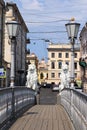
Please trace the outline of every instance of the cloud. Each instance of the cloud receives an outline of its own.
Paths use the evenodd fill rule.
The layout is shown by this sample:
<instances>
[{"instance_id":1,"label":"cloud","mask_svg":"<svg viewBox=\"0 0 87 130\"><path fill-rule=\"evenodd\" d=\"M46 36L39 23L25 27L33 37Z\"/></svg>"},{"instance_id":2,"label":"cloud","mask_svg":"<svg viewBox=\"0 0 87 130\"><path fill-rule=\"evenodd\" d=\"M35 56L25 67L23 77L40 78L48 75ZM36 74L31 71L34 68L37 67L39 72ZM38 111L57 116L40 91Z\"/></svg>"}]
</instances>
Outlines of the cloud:
<instances>
[{"instance_id":1,"label":"cloud","mask_svg":"<svg viewBox=\"0 0 87 130\"><path fill-rule=\"evenodd\" d=\"M22 5L24 9L35 10L42 10L43 6L43 4L37 0L20 0L22 3Z\"/></svg>"},{"instance_id":2,"label":"cloud","mask_svg":"<svg viewBox=\"0 0 87 130\"><path fill-rule=\"evenodd\" d=\"M65 20L69 19L73 17L75 18L76 22L80 22L82 27L83 26L84 26L83 24L85 23L87 19L85 13L86 15L87 5L87 0L19 0L22 4L23 9L22 9L24 14L23 15L23 16L25 20L25 21L36 22L43 22L48 21L48 22L52 21L61 20ZM62 29L63 30L66 21L64 22L60 21L62 22L54 23L41 23L27 24L31 30L37 29L36 28L36 27L41 30L41 28L44 32L44 29L46 29L45 25L46 27L47 25L47 30L53 30L53 25L55 30L55 24L61 27L62 26L61 30ZM41 26L42 24L42 27ZM49 26L51 27L48 27Z\"/></svg>"},{"instance_id":3,"label":"cloud","mask_svg":"<svg viewBox=\"0 0 87 130\"><path fill-rule=\"evenodd\" d=\"M74 17L76 21L77 22L81 23L80 31L82 29L84 25L87 21L87 15L86 17L87 11L87 0L13 0L13 2L15 2L19 8L20 11L28 27L30 32L44 32L59 31L66 30L65 28L65 24L69 21L53 22L52 21L62 20L66 20L71 18ZM28 35L30 39L34 38L47 39L48 39L55 43L59 42L62 43L69 42L67 36L66 32L64 33L29 33L29 35ZM31 48L32 48L32 42L33 44L34 42L38 43L39 47L36 47L38 46L35 46L35 49L34 51L33 48L32 51L33 52L38 49L39 48L40 48L40 45L39 43L43 43L43 41L36 40L31 40ZM30 23L28 22L39 22L37 23ZM44 23L44 22L48 22L49 23ZM43 51L42 48L41 51Z\"/></svg>"},{"instance_id":4,"label":"cloud","mask_svg":"<svg viewBox=\"0 0 87 130\"><path fill-rule=\"evenodd\" d=\"M87 7L87 0L19 0L22 3L23 11L29 10L29 12L33 11L36 15L36 17L34 14L32 18L30 14L30 18L34 20L34 17L36 20L40 20L44 21L47 20L45 21L60 19L68 19L72 17L74 17L78 20L76 21L85 20L85 16ZM18 0L14 0L17 1L18 1ZM43 14L42 16L40 15Z\"/></svg>"}]
</instances>

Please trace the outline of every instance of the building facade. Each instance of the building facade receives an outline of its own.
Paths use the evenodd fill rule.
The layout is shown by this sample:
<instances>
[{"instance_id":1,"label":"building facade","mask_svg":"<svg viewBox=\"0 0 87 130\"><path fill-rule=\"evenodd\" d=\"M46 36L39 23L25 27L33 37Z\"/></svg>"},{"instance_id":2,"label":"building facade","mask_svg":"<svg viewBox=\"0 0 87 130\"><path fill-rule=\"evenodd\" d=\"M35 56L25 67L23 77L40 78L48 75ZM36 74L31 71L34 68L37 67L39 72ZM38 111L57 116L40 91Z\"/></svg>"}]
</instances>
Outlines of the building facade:
<instances>
[{"instance_id":1,"label":"building facade","mask_svg":"<svg viewBox=\"0 0 87 130\"><path fill-rule=\"evenodd\" d=\"M48 78L47 83L54 83L58 84L60 81L60 76L62 64L68 64L69 68L69 72L70 71L71 65L71 44L56 44L50 43L48 46ZM77 47L75 47L74 59L75 75L75 79L81 78L80 77L80 68L79 64L80 52L80 46L79 48L77 44Z\"/></svg>"},{"instance_id":2,"label":"building facade","mask_svg":"<svg viewBox=\"0 0 87 130\"><path fill-rule=\"evenodd\" d=\"M81 49L80 47L81 53L80 61L81 69L81 76L83 84L83 91L87 93L87 22L84 27L82 29L80 35L80 39Z\"/></svg>"},{"instance_id":3,"label":"building facade","mask_svg":"<svg viewBox=\"0 0 87 130\"><path fill-rule=\"evenodd\" d=\"M39 60L38 67L38 80L39 84L43 85L47 82L48 76L48 62L47 64L43 58L40 62Z\"/></svg>"},{"instance_id":4,"label":"building facade","mask_svg":"<svg viewBox=\"0 0 87 130\"><path fill-rule=\"evenodd\" d=\"M4 0L0 0L0 87L2 87L6 84L3 82L7 81L5 80L6 76L5 77L6 73L5 69L7 65L7 64L4 60L4 35L5 21L5 9L6 11ZM4 75L1 74L1 70L3 67L3 71Z\"/></svg>"},{"instance_id":5,"label":"building facade","mask_svg":"<svg viewBox=\"0 0 87 130\"><path fill-rule=\"evenodd\" d=\"M10 21L12 21L13 17L19 24L20 22L20 24L17 34L15 45L15 84L16 86L25 85L26 71L26 50L27 42L26 44L27 38L27 33L29 32L27 27L24 21L22 16L21 15L19 10L16 4L11 2L10 2L6 4L6 8L8 8L8 11L6 11L5 20L5 22ZM8 63L7 74L8 75L7 79L8 77L7 82L7 86L9 86L10 78L10 72L11 56L11 42L8 36L8 33L6 25L5 28L5 37L4 52L4 60Z\"/></svg>"},{"instance_id":6,"label":"building facade","mask_svg":"<svg viewBox=\"0 0 87 130\"><path fill-rule=\"evenodd\" d=\"M3 58L4 51L3 51L4 37L4 32L5 18L5 4L3 0L1 0L0 3L0 66L2 66Z\"/></svg>"}]
</instances>

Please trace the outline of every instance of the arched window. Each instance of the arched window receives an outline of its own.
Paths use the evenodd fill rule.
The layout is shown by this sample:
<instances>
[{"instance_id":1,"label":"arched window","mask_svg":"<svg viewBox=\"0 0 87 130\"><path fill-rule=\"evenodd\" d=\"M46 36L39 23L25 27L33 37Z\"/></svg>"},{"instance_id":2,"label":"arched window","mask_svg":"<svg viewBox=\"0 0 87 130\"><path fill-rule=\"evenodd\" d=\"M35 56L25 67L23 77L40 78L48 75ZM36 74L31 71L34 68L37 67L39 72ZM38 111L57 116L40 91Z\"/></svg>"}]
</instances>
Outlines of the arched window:
<instances>
[{"instance_id":1,"label":"arched window","mask_svg":"<svg viewBox=\"0 0 87 130\"><path fill-rule=\"evenodd\" d=\"M44 77L43 73L40 74L40 79L43 79Z\"/></svg>"}]
</instances>

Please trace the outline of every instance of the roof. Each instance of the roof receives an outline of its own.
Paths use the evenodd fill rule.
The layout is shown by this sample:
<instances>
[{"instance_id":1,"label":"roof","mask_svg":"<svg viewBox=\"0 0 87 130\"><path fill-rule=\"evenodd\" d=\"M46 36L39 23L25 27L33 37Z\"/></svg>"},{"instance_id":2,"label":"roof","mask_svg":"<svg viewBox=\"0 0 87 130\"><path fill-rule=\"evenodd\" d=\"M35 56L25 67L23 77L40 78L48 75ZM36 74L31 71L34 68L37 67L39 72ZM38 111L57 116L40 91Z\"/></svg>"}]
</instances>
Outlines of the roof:
<instances>
[{"instance_id":1,"label":"roof","mask_svg":"<svg viewBox=\"0 0 87 130\"><path fill-rule=\"evenodd\" d=\"M7 1L6 6L12 6L20 19L21 24L20 22L20 24L24 26L26 30L27 34L29 31L26 24L25 23L25 22L18 8L16 4L12 2L8 2Z\"/></svg>"}]
</instances>

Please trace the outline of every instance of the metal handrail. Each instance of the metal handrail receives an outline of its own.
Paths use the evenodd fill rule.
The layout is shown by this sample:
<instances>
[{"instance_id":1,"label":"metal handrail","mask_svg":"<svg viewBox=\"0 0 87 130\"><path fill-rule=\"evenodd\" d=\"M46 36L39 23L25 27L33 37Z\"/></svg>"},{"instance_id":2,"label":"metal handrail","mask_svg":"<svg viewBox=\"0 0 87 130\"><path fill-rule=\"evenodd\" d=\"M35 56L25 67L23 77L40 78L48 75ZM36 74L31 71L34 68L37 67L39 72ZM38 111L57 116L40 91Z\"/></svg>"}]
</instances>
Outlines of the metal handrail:
<instances>
[{"instance_id":1,"label":"metal handrail","mask_svg":"<svg viewBox=\"0 0 87 130\"><path fill-rule=\"evenodd\" d=\"M61 93L61 103L64 107L69 115L73 123L76 130L87 130L87 94L86 94L75 89L65 88L67 89L64 89Z\"/></svg>"},{"instance_id":2,"label":"metal handrail","mask_svg":"<svg viewBox=\"0 0 87 130\"><path fill-rule=\"evenodd\" d=\"M0 89L0 129L3 127L6 122L11 120L15 118L20 111L25 108L27 107L25 106L30 106L35 105L36 98L35 95L35 91L29 88L25 87L12 87L14 88L9 87L9 88Z\"/></svg>"}]
</instances>

